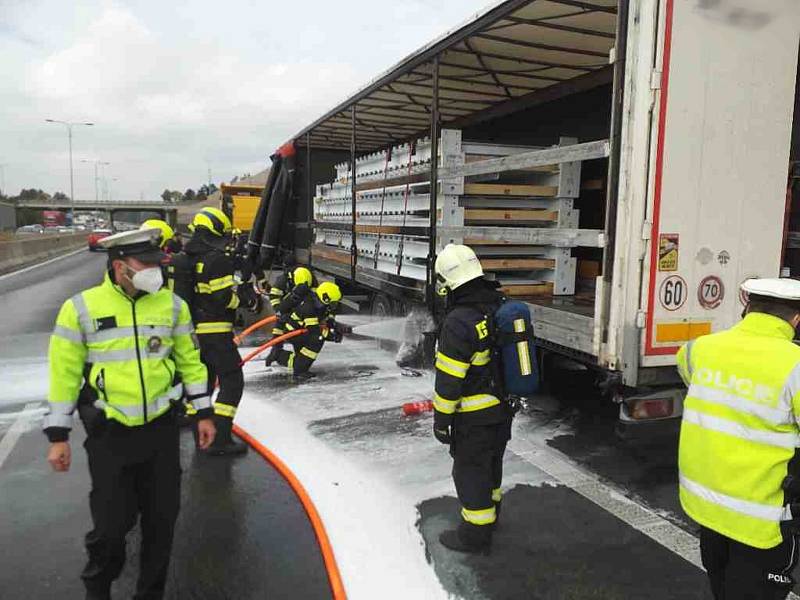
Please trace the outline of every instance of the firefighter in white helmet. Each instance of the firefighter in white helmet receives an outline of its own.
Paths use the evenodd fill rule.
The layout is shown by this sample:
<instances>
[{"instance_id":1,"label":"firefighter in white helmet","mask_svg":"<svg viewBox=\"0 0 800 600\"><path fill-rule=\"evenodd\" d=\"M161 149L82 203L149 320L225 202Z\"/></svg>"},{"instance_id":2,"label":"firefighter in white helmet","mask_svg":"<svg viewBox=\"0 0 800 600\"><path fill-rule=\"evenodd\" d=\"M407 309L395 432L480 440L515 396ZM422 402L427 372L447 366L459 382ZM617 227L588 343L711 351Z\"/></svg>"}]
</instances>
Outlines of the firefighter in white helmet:
<instances>
[{"instance_id":1,"label":"firefighter in white helmet","mask_svg":"<svg viewBox=\"0 0 800 600\"><path fill-rule=\"evenodd\" d=\"M438 254L435 265L438 293L446 297L447 311L439 333L436 360L434 434L437 440L449 446L454 461L453 476L457 494L462 506L460 523L456 529L442 532L440 542L450 549L463 552L486 552L490 549L492 535L500 509L503 457L507 442L510 438L511 410L500 398L492 362L490 318L503 299L495 284L485 280L480 262L468 246L449 244Z\"/></svg>"},{"instance_id":2,"label":"firefighter in white helmet","mask_svg":"<svg viewBox=\"0 0 800 600\"><path fill-rule=\"evenodd\" d=\"M750 279L743 283L742 291L749 296L744 319L732 328L692 340L683 346L677 354L678 369L688 388L684 406L679 449L679 469L680 501L686 513L701 526L700 539L702 560L715 598L785 599L793 585L792 572L798 557L797 541L800 494L797 477L800 472L797 450L800 445L800 348L792 342L800 320L800 281L785 279Z\"/></svg>"}]
</instances>

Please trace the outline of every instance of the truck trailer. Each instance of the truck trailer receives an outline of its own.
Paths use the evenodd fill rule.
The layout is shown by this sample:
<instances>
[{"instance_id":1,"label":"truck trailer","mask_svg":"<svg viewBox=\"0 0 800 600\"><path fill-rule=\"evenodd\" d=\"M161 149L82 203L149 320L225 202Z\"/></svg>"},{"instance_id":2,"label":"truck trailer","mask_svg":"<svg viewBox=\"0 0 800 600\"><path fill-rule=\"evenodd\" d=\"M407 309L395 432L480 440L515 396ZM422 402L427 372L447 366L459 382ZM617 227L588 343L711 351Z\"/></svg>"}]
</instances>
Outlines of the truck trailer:
<instances>
[{"instance_id":1,"label":"truck trailer","mask_svg":"<svg viewBox=\"0 0 800 600\"><path fill-rule=\"evenodd\" d=\"M728 328L740 318L746 299L738 292L742 280L793 274L791 258L799 236L790 229L799 216L792 202L792 160L798 156L798 8L791 2L755 3L735 0L508 0L494 5L410 55L302 130L276 153L251 240L252 258L266 267L288 254L365 299L375 314L406 314L416 306L434 307L434 256L449 242L466 243L475 249L488 275L498 279L506 293L529 303L540 349L565 356L597 371L626 424L680 415L682 396L674 364L679 345L699 336Z\"/></svg>"}]
</instances>

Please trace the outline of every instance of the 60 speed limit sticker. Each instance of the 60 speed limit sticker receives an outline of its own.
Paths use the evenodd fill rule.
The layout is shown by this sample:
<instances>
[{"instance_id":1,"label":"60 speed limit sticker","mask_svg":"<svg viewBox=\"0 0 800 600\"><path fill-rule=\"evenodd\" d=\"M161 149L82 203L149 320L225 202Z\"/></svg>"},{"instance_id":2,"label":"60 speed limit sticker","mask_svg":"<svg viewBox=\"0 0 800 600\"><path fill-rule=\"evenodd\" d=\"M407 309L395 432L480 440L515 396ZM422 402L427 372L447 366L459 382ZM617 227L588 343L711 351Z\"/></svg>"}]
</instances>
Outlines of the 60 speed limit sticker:
<instances>
[{"instance_id":1,"label":"60 speed limit sticker","mask_svg":"<svg viewBox=\"0 0 800 600\"><path fill-rule=\"evenodd\" d=\"M698 289L698 301L702 307L709 310L717 308L722 302L724 298L725 290L722 280L718 276L710 275L701 280Z\"/></svg>"},{"instance_id":2,"label":"60 speed limit sticker","mask_svg":"<svg viewBox=\"0 0 800 600\"><path fill-rule=\"evenodd\" d=\"M671 275L661 283L659 291L659 299L661 304L666 310L675 311L681 308L687 299L688 293L687 285L684 279L677 275Z\"/></svg>"}]
</instances>

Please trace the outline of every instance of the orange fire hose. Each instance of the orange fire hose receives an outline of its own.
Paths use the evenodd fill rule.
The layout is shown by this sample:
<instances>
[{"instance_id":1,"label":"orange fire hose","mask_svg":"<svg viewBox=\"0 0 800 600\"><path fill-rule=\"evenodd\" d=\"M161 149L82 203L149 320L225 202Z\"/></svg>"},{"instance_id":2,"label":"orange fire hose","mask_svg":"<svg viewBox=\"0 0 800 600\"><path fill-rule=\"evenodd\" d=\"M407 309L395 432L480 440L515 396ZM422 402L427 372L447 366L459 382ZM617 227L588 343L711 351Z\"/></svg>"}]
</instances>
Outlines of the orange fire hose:
<instances>
[{"instance_id":1,"label":"orange fire hose","mask_svg":"<svg viewBox=\"0 0 800 600\"><path fill-rule=\"evenodd\" d=\"M243 365L251 360L268 348L302 334L306 333L307 329L301 329L292 331L272 339L250 353L241 361L241 365Z\"/></svg>"},{"instance_id":2,"label":"orange fire hose","mask_svg":"<svg viewBox=\"0 0 800 600\"><path fill-rule=\"evenodd\" d=\"M277 321L277 315L272 315L255 323L248 327L244 330L238 335L234 338L234 342L238 345L242 342L244 338L254 331L266 325L273 323Z\"/></svg>"},{"instance_id":3,"label":"orange fire hose","mask_svg":"<svg viewBox=\"0 0 800 600\"><path fill-rule=\"evenodd\" d=\"M234 424L233 431L246 442L280 473L296 494L307 514L320 547L326 569L334 600L346 600L347 597L335 557L333 549L320 516L307 492L299 480L283 461L239 426Z\"/></svg>"}]
</instances>

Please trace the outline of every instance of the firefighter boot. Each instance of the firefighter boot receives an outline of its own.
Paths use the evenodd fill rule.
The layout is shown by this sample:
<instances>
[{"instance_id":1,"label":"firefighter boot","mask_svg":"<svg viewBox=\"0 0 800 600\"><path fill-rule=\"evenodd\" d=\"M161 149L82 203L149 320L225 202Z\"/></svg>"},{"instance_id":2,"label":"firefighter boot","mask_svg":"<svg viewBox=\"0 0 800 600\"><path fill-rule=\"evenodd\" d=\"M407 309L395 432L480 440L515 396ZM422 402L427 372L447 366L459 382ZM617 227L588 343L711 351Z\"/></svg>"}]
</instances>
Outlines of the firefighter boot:
<instances>
[{"instance_id":1,"label":"firefighter boot","mask_svg":"<svg viewBox=\"0 0 800 600\"><path fill-rule=\"evenodd\" d=\"M264 363L265 367L271 366L278 358L280 351L280 346L273 346L270 350L265 359Z\"/></svg>"},{"instance_id":2,"label":"firefighter boot","mask_svg":"<svg viewBox=\"0 0 800 600\"><path fill-rule=\"evenodd\" d=\"M459 552L489 555L491 547L492 531L492 526L481 526L468 523L462 522L457 529L444 531L440 534L439 539L443 546L451 550Z\"/></svg>"},{"instance_id":3,"label":"firefighter boot","mask_svg":"<svg viewBox=\"0 0 800 600\"><path fill-rule=\"evenodd\" d=\"M216 428L216 435L213 444L208 448L207 453L212 456L232 456L241 455L247 452L247 445L233 438L231 433L232 427L232 418L216 415L214 415L214 421Z\"/></svg>"},{"instance_id":4,"label":"firefighter boot","mask_svg":"<svg viewBox=\"0 0 800 600\"><path fill-rule=\"evenodd\" d=\"M110 584L108 585L86 585L85 600L111 600Z\"/></svg>"},{"instance_id":5,"label":"firefighter boot","mask_svg":"<svg viewBox=\"0 0 800 600\"><path fill-rule=\"evenodd\" d=\"M493 530L499 527L501 511L502 507L502 500L494 502L496 516L495 520L491 526Z\"/></svg>"}]
</instances>

